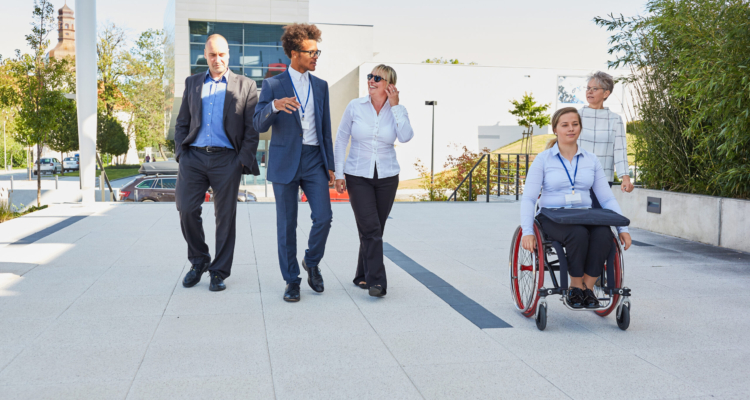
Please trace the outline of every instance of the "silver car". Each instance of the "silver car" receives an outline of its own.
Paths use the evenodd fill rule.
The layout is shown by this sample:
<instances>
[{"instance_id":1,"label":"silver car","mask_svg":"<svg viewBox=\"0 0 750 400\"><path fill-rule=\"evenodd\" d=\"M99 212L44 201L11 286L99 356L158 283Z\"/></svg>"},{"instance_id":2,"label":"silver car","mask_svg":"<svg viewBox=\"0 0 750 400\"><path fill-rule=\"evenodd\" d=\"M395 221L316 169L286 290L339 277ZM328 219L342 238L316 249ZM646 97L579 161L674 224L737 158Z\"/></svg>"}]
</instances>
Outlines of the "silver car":
<instances>
[{"instance_id":1,"label":"silver car","mask_svg":"<svg viewBox=\"0 0 750 400\"><path fill-rule=\"evenodd\" d=\"M39 170L42 174L46 173L55 174L60 173L63 167L59 160L55 158L42 158L42 159L35 161L33 172L35 176L37 173L37 165L39 165L41 160L41 166Z\"/></svg>"},{"instance_id":2,"label":"silver car","mask_svg":"<svg viewBox=\"0 0 750 400\"><path fill-rule=\"evenodd\" d=\"M78 171L80 167L79 160L77 157L65 157L62 164L63 165L63 169L65 172L70 171Z\"/></svg>"}]
</instances>

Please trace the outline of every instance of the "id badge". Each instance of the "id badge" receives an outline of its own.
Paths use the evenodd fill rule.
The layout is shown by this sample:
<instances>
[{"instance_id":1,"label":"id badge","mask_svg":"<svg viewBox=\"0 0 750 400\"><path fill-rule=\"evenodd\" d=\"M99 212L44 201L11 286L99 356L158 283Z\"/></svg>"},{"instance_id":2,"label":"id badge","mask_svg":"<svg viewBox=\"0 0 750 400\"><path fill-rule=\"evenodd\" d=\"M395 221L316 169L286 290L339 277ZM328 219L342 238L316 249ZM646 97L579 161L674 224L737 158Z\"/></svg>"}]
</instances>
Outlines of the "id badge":
<instances>
[{"instance_id":1,"label":"id badge","mask_svg":"<svg viewBox=\"0 0 750 400\"><path fill-rule=\"evenodd\" d=\"M581 194L579 193L575 193L573 194L569 194L565 195L565 200L568 205L581 203Z\"/></svg>"},{"instance_id":2,"label":"id badge","mask_svg":"<svg viewBox=\"0 0 750 400\"><path fill-rule=\"evenodd\" d=\"M308 130L310 127L310 121L307 121L303 119L301 121L301 126L303 130Z\"/></svg>"}]
</instances>

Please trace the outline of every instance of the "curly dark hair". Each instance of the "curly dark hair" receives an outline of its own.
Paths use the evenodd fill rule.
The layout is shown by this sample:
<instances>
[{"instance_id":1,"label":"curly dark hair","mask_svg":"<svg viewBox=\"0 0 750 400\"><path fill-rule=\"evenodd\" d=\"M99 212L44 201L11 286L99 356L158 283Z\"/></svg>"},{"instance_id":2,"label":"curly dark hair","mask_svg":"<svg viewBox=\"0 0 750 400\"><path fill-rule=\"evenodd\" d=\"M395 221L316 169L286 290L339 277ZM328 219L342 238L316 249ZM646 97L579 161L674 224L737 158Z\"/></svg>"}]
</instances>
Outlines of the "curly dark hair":
<instances>
[{"instance_id":1,"label":"curly dark hair","mask_svg":"<svg viewBox=\"0 0 750 400\"><path fill-rule=\"evenodd\" d=\"M284 26L285 31L281 38L283 48L286 55L290 58L292 57L291 52L300 50L304 41L309 40L321 41L321 32L314 24L296 23L295 24Z\"/></svg>"}]
</instances>

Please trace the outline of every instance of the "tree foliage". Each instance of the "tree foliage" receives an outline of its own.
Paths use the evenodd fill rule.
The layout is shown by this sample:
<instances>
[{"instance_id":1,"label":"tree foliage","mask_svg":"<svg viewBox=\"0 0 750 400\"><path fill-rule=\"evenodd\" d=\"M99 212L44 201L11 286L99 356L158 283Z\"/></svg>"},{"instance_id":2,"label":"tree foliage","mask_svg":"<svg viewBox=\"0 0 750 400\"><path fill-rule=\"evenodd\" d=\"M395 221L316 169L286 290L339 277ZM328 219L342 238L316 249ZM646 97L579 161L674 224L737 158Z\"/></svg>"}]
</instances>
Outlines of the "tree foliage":
<instances>
[{"instance_id":1,"label":"tree foliage","mask_svg":"<svg viewBox=\"0 0 750 400\"><path fill-rule=\"evenodd\" d=\"M128 123L128 136L135 135L136 146L140 151L146 147L157 147L165 144L165 135L167 127L166 112L166 98L164 86L164 54L165 36L164 31L151 29L142 33L135 45L126 56L128 78L123 86L123 92L130 105L131 117Z\"/></svg>"},{"instance_id":2,"label":"tree foliage","mask_svg":"<svg viewBox=\"0 0 750 400\"><path fill-rule=\"evenodd\" d=\"M612 32L610 53L617 57L609 63L611 67L629 66L631 73L626 79L634 94L634 108L631 112L634 123L629 123L628 130L635 135L636 161L643 181L647 187L687 192L743 198L750 198L750 10L746 0L651 0L647 6L648 15L631 18L619 17L596 18L594 22Z\"/></svg>"},{"instance_id":3,"label":"tree foliage","mask_svg":"<svg viewBox=\"0 0 750 400\"><path fill-rule=\"evenodd\" d=\"M101 153L116 156L122 155L128 151L129 144L129 140L123 129L121 122L114 116L107 114L105 110L99 110L97 118L97 150Z\"/></svg>"},{"instance_id":4,"label":"tree foliage","mask_svg":"<svg viewBox=\"0 0 750 400\"><path fill-rule=\"evenodd\" d=\"M78 124L77 117L77 109L75 101L66 98L60 105L56 127L50 134L48 145L52 150L63 153L68 153L77 150L79 146Z\"/></svg>"},{"instance_id":5,"label":"tree foliage","mask_svg":"<svg viewBox=\"0 0 750 400\"><path fill-rule=\"evenodd\" d=\"M475 62L469 62L468 64L461 62L457 59L445 59L441 57L439 58L433 58L422 61L422 63L441 64L465 65L479 65Z\"/></svg>"},{"instance_id":6,"label":"tree foliage","mask_svg":"<svg viewBox=\"0 0 750 400\"><path fill-rule=\"evenodd\" d=\"M97 51L97 65L98 81L99 101L103 104L104 110L107 115L113 115L116 108L123 108L125 100L120 87L127 72L125 61L127 53L124 48L127 44L125 31L114 23L110 23L98 32Z\"/></svg>"},{"instance_id":7,"label":"tree foliage","mask_svg":"<svg viewBox=\"0 0 750 400\"><path fill-rule=\"evenodd\" d=\"M513 115L517 117L518 124L526 128L529 134L533 134L533 129L536 124L540 129L542 128L550 123L550 115L545 112L550 108L550 104L546 104L538 105L534 99L533 94L525 93L520 101L514 99L510 101L514 108L508 111Z\"/></svg>"}]
</instances>

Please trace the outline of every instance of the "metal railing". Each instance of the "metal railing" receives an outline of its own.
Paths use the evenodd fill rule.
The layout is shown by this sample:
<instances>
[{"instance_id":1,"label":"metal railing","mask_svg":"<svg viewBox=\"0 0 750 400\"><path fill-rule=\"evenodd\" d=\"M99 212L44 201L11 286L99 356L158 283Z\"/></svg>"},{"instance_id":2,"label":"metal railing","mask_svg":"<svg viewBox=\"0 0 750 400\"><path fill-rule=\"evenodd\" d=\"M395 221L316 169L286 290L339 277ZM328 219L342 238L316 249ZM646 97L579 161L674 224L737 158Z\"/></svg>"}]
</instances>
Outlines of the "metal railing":
<instances>
[{"instance_id":1,"label":"metal railing","mask_svg":"<svg viewBox=\"0 0 750 400\"><path fill-rule=\"evenodd\" d=\"M491 192L496 192L497 196L504 195L515 195L515 199L519 201L519 197L523 190L523 183L525 180L531 158L534 154L507 153L499 154L482 154L479 159L449 197L447 201L457 201L458 193L464 183L468 181L469 190L468 195L468 200L473 199L473 175L476 169L484 162L486 162L486 177L485 188L486 202L489 202ZM495 167L493 170L492 159L496 157Z\"/></svg>"}]
</instances>

